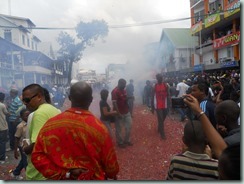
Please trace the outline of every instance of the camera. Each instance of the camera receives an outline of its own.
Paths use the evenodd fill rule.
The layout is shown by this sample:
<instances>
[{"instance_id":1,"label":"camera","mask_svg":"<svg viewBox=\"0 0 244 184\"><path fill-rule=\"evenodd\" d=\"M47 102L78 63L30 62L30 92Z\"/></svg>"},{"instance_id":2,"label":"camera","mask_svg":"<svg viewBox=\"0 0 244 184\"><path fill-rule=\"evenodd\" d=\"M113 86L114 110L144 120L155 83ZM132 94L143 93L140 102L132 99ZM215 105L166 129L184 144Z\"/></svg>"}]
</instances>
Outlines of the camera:
<instances>
[{"instance_id":1,"label":"camera","mask_svg":"<svg viewBox=\"0 0 244 184\"><path fill-rule=\"evenodd\" d=\"M187 106L184 102L184 97L177 97L179 98L175 97L173 98L171 98L172 109L173 108L186 108Z\"/></svg>"}]
</instances>

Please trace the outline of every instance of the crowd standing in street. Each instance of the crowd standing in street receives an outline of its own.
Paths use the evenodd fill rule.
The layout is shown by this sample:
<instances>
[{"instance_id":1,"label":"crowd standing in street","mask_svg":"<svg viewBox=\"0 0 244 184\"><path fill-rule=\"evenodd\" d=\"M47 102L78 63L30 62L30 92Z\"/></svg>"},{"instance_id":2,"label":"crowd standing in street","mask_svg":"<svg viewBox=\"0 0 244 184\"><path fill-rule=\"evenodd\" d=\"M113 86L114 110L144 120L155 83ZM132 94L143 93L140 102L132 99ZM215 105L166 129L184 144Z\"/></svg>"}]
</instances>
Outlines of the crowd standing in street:
<instances>
[{"instance_id":1,"label":"crowd standing in street","mask_svg":"<svg viewBox=\"0 0 244 184\"><path fill-rule=\"evenodd\" d=\"M22 109L27 108L31 113L28 117L26 128L26 139L23 143L23 147L16 148L10 143L9 148L14 150L16 157L22 148L27 156L28 160L24 178L28 180L68 179L93 179L97 180L114 179L126 168L119 167L125 163L118 162L117 153L123 154L124 147L132 146L125 150L129 152L140 142L131 135L135 127L140 126L139 117L144 113L144 117L150 114L145 115L149 110L158 112L154 119L156 131L160 133L160 142L165 143L172 142L171 135L180 133L176 131L169 132L169 127L165 128L165 122L175 123L171 116L173 112L178 115L177 109L173 109L170 103L171 98L180 97L185 106L181 124L184 130L182 152L178 152L171 157L167 177L162 179L176 180L183 179L213 180L218 179L240 180L240 147L241 141L240 122L240 76L239 71L233 71L192 74L190 73L177 76L160 73L156 75L157 83L153 85L144 80L153 93L144 90L144 98L146 93L151 97L145 105L145 110L140 112L136 111L130 111L129 101L132 95L127 89L126 80L122 78L118 80L118 84L111 92L111 98L113 105L112 111L107 100L110 92L106 89L99 90L101 99L97 107L101 117L97 118L88 110L92 101L94 93L89 85L83 82L73 83L69 91L64 92L71 101L71 108L65 108L64 112L60 114L60 110L54 107L54 99L52 95L52 88L44 88L37 84L32 84L25 87L19 97L17 86L11 86L9 95L5 98L5 94L0 92L0 166L6 165L6 142L11 140L11 136L7 132L11 125L19 126L21 121L26 121L21 115ZM12 167L12 179L18 180L22 179L18 172L14 172ZM195 171L190 174L184 171L178 172L178 168ZM143 145L147 144L142 130L139 138L144 140ZM150 121L148 121L145 129L152 131ZM193 159L205 158L196 165ZM80 164L81 160L85 160L87 164ZM13 135L20 137L17 130ZM138 108L138 102L132 101L136 104L134 108ZM159 147L155 144L156 149L165 149ZM206 169L199 171L203 165ZM98 153L111 156L109 158ZM181 162L181 165L176 165L176 162ZM76 133L81 129L82 134ZM118 147L113 146L115 141ZM132 127L132 115L134 117ZM188 163L194 163L191 167ZM111 127L110 121L114 122ZM61 104L58 108L62 109ZM113 133L116 135L114 140Z\"/></svg>"}]
</instances>

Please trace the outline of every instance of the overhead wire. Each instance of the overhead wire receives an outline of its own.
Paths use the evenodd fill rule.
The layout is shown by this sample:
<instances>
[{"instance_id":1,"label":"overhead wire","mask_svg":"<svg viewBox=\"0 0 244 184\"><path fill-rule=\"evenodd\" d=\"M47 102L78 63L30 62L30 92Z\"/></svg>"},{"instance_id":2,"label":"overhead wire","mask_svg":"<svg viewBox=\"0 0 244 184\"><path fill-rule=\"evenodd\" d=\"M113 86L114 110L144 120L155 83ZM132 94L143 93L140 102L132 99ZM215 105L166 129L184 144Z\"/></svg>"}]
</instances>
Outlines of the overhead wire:
<instances>
[{"instance_id":1,"label":"overhead wire","mask_svg":"<svg viewBox=\"0 0 244 184\"><path fill-rule=\"evenodd\" d=\"M160 24L176 22L180 21L184 21L192 18L201 17L205 17L209 15L207 14L205 14L200 16L198 15L197 15L190 17L181 18L165 20L152 21L148 22L134 23L129 24L113 25L108 25L108 28L112 29L123 28L136 27L143 26L147 26ZM26 27L20 26L22 27L16 26L6 26L0 25L0 28L4 28L8 29L17 28L23 29L23 28L27 29L38 30L74 30L77 28L75 27L59 27L61 28L53 27ZM225 12L229 11L233 11L239 8L232 8L234 9L224 10L223 10L219 12L223 14Z\"/></svg>"}]
</instances>

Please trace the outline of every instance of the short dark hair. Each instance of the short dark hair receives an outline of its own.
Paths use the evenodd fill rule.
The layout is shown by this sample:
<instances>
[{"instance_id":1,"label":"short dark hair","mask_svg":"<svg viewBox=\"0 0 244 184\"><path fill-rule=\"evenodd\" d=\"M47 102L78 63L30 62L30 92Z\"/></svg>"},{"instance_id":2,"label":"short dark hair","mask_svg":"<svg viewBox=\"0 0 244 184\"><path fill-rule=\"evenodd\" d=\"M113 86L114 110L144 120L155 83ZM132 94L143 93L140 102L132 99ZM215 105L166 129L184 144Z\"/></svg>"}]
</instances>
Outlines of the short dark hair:
<instances>
[{"instance_id":1,"label":"short dark hair","mask_svg":"<svg viewBox=\"0 0 244 184\"><path fill-rule=\"evenodd\" d=\"M241 172L240 165L240 143L236 143L236 144L231 145L226 148L222 153L219 159L219 170L223 171L224 176L225 174L225 179L232 180L240 180L240 170Z\"/></svg>"},{"instance_id":2,"label":"short dark hair","mask_svg":"<svg viewBox=\"0 0 244 184\"><path fill-rule=\"evenodd\" d=\"M208 96L209 90L209 88L206 82L201 82L203 81L194 83L194 85L197 85L200 91L203 92L204 92L205 95Z\"/></svg>"},{"instance_id":3,"label":"short dark hair","mask_svg":"<svg viewBox=\"0 0 244 184\"><path fill-rule=\"evenodd\" d=\"M101 99L105 99L106 95L107 97L109 92L107 89L102 89L100 92Z\"/></svg>"},{"instance_id":4,"label":"short dark hair","mask_svg":"<svg viewBox=\"0 0 244 184\"><path fill-rule=\"evenodd\" d=\"M193 120L192 122L187 122L184 128L184 139L187 146L196 145L202 145L202 146L206 145L206 138L204 132L202 128L202 126L201 122L197 120Z\"/></svg>"},{"instance_id":5,"label":"short dark hair","mask_svg":"<svg viewBox=\"0 0 244 184\"><path fill-rule=\"evenodd\" d=\"M5 97L5 94L1 92L0 93L0 101L4 101Z\"/></svg>"},{"instance_id":6,"label":"short dark hair","mask_svg":"<svg viewBox=\"0 0 244 184\"><path fill-rule=\"evenodd\" d=\"M35 92L39 93L44 96L44 92L43 87L38 84L32 83L34 84L31 84L25 87L22 91L23 92L27 90L35 91Z\"/></svg>"}]
</instances>

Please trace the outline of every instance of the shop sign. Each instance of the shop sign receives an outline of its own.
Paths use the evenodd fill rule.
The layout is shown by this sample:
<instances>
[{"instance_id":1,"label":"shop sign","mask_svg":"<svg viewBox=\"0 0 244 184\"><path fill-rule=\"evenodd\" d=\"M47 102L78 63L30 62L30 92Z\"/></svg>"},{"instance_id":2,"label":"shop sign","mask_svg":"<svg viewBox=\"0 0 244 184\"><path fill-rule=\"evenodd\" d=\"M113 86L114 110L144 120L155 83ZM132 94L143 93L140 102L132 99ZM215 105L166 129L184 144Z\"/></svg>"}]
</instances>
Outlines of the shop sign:
<instances>
[{"instance_id":1,"label":"shop sign","mask_svg":"<svg viewBox=\"0 0 244 184\"><path fill-rule=\"evenodd\" d=\"M215 13L210 15L205 19L205 28L209 27L215 24L220 21L220 14L219 13Z\"/></svg>"},{"instance_id":2,"label":"shop sign","mask_svg":"<svg viewBox=\"0 0 244 184\"><path fill-rule=\"evenodd\" d=\"M200 21L200 22L196 24L191 27L191 33L192 35L202 30L202 21Z\"/></svg>"},{"instance_id":3,"label":"shop sign","mask_svg":"<svg viewBox=\"0 0 244 184\"><path fill-rule=\"evenodd\" d=\"M235 61L225 61L227 62L222 62L222 66L220 67L233 67L238 66L238 63Z\"/></svg>"},{"instance_id":4,"label":"shop sign","mask_svg":"<svg viewBox=\"0 0 244 184\"><path fill-rule=\"evenodd\" d=\"M230 45L234 44L239 43L240 39L240 31L237 32L232 34L230 34L228 35L218 39L213 40L213 48L216 49Z\"/></svg>"},{"instance_id":5,"label":"shop sign","mask_svg":"<svg viewBox=\"0 0 244 184\"><path fill-rule=\"evenodd\" d=\"M240 11L240 0L236 0L234 1L230 4L225 7L224 16L224 18L226 18Z\"/></svg>"},{"instance_id":6,"label":"shop sign","mask_svg":"<svg viewBox=\"0 0 244 184\"><path fill-rule=\"evenodd\" d=\"M200 65L194 65L194 70L195 72L200 71L204 70L203 69L203 64L198 64Z\"/></svg>"}]
</instances>

